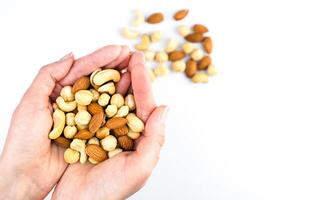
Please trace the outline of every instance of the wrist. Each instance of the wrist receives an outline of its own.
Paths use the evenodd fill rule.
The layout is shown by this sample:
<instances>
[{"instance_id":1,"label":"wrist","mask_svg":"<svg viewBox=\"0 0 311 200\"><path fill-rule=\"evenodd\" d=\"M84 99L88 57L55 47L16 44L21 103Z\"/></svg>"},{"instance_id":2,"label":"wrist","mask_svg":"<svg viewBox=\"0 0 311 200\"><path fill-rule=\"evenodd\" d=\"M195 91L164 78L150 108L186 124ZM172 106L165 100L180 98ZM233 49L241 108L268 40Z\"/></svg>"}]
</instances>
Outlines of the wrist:
<instances>
[{"instance_id":1,"label":"wrist","mask_svg":"<svg viewBox=\"0 0 311 200\"><path fill-rule=\"evenodd\" d=\"M45 196L44 195L40 189L40 188L33 179L23 172L17 169L9 167L3 163L4 162L0 160L0 199L17 199L15 200L24 199L41 199Z\"/></svg>"}]
</instances>

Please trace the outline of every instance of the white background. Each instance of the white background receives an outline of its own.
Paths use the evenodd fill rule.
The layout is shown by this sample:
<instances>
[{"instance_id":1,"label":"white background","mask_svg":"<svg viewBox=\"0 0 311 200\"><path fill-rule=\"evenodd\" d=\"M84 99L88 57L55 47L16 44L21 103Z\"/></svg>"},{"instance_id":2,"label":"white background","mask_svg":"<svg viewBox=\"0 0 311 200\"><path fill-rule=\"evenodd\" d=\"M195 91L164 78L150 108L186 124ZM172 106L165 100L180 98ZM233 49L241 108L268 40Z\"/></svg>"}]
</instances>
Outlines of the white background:
<instances>
[{"instance_id":1,"label":"white background","mask_svg":"<svg viewBox=\"0 0 311 200\"><path fill-rule=\"evenodd\" d=\"M77 58L107 44L129 44L119 36L119 29L129 24L132 9L139 8L148 13L156 11L164 11L168 19L164 24L148 27L172 34L178 23L174 23L169 17L179 8L190 8L190 14L184 24L199 22L206 24L214 41L213 59L220 72L218 76L211 78L207 85L193 85L181 74L171 74L167 77L158 79L153 85L154 93L159 104L168 104L171 108L168 121L166 143L162 153L160 162L145 187L130 199L210 199L214 200L233 199L311 199L311 144L311 98L310 94L311 80L311 50L310 7L306 1L273 1L269 0L255 1L220 1L123 1L119 0L107 1L68 1L0 0L0 67L1 71L0 136L0 149L2 149L10 121L10 117L21 96L41 66L56 60L72 50Z\"/></svg>"}]
</instances>

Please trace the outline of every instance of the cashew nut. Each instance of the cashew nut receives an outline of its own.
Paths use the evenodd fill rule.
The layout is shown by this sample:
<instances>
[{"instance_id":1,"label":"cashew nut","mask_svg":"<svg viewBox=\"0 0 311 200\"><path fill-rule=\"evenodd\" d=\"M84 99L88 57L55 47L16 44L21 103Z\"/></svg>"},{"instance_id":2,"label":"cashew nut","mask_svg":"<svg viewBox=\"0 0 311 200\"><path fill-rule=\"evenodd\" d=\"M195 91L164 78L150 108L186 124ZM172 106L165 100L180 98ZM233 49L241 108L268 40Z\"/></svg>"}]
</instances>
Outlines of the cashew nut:
<instances>
[{"instance_id":1,"label":"cashew nut","mask_svg":"<svg viewBox=\"0 0 311 200\"><path fill-rule=\"evenodd\" d=\"M181 60L179 60L172 63L172 70L176 72L181 72L185 71L186 67L186 65L185 61Z\"/></svg>"},{"instance_id":2,"label":"cashew nut","mask_svg":"<svg viewBox=\"0 0 311 200\"><path fill-rule=\"evenodd\" d=\"M116 105L108 105L105 110L105 112L108 118L111 118L112 117L117 113L118 109Z\"/></svg>"},{"instance_id":3,"label":"cashew nut","mask_svg":"<svg viewBox=\"0 0 311 200\"><path fill-rule=\"evenodd\" d=\"M81 110L83 111L79 111L75 116L75 123L78 125L88 125L88 124L90 121L92 116L91 115L88 111L87 111Z\"/></svg>"},{"instance_id":4,"label":"cashew nut","mask_svg":"<svg viewBox=\"0 0 311 200\"><path fill-rule=\"evenodd\" d=\"M85 163L87 160L87 156L85 150L86 146L85 144L85 140L77 139L75 139L71 142L70 147L70 148L79 152L80 154L80 163Z\"/></svg>"},{"instance_id":5,"label":"cashew nut","mask_svg":"<svg viewBox=\"0 0 311 200\"><path fill-rule=\"evenodd\" d=\"M77 132L77 128L74 126L67 125L64 130L64 136L69 139L73 138Z\"/></svg>"},{"instance_id":6,"label":"cashew nut","mask_svg":"<svg viewBox=\"0 0 311 200\"><path fill-rule=\"evenodd\" d=\"M189 27L184 25L182 25L178 27L178 31L180 35L184 37L188 35L191 31Z\"/></svg>"},{"instance_id":7,"label":"cashew nut","mask_svg":"<svg viewBox=\"0 0 311 200\"><path fill-rule=\"evenodd\" d=\"M217 74L218 72L214 65L212 64L210 65L209 65L207 69L207 73L209 76L213 76Z\"/></svg>"},{"instance_id":8,"label":"cashew nut","mask_svg":"<svg viewBox=\"0 0 311 200\"><path fill-rule=\"evenodd\" d=\"M70 148L69 148L65 150L64 154L64 158L65 162L71 164L76 163L79 159L79 152Z\"/></svg>"},{"instance_id":9,"label":"cashew nut","mask_svg":"<svg viewBox=\"0 0 311 200\"><path fill-rule=\"evenodd\" d=\"M92 101L95 102L98 100L100 95L98 91L94 89L90 89L89 91L93 94L93 98Z\"/></svg>"},{"instance_id":10,"label":"cashew nut","mask_svg":"<svg viewBox=\"0 0 311 200\"><path fill-rule=\"evenodd\" d=\"M99 162L94 159L90 157L89 156L88 160L90 163L95 165L99 163Z\"/></svg>"},{"instance_id":11,"label":"cashew nut","mask_svg":"<svg viewBox=\"0 0 311 200\"><path fill-rule=\"evenodd\" d=\"M122 33L125 38L130 39L134 39L138 37L140 33L137 31L132 30L128 28L123 28Z\"/></svg>"},{"instance_id":12,"label":"cashew nut","mask_svg":"<svg viewBox=\"0 0 311 200\"><path fill-rule=\"evenodd\" d=\"M183 51L187 54L190 54L194 49L195 48L193 43L187 42L183 44L182 47Z\"/></svg>"},{"instance_id":13,"label":"cashew nut","mask_svg":"<svg viewBox=\"0 0 311 200\"><path fill-rule=\"evenodd\" d=\"M137 132L142 132L144 128L144 124L141 119L140 119L133 113L131 113L127 115L126 119L128 120L127 124L132 131Z\"/></svg>"},{"instance_id":14,"label":"cashew nut","mask_svg":"<svg viewBox=\"0 0 311 200\"><path fill-rule=\"evenodd\" d=\"M208 82L208 74L204 73L199 73L195 74L192 78L192 82L197 83L204 83Z\"/></svg>"},{"instance_id":15,"label":"cashew nut","mask_svg":"<svg viewBox=\"0 0 311 200\"><path fill-rule=\"evenodd\" d=\"M114 83L112 82L108 82L110 83L107 83L98 88L98 92L104 93L105 92L109 93L110 95L114 94L116 90L115 87Z\"/></svg>"},{"instance_id":16,"label":"cashew nut","mask_svg":"<svg viewBox=\"0 0 311 200\"><path fill-rule=\"evenodd\" d=\"M153 61L155 57L155 52L153 51L146 51L144 52L145 60L148 61Z\"/></svg>"},{"instance_id":17,"label":"cashew nut","mask_svg":"<svg viewBox=\"0 0 311 200\"><path fill-rule=\"evenodd\" d=\"M140 51L148 50L150 43L150 39L148 35L147 34L143 34L141 37L141 43L135 45L135 48Z\"/></svg>"},{"instance_id":18,"label":"cashew nut","mask_svg":"<svg viewBox=\"0 0 311 200\"><path fill-rule=\"evenodd\" d=\"M167 67L165 63L159 63L159 65L153 69L154 74L157 76L161 76L165 75L169 72Z\"/></svg>"},{"instance_id":19,"label":"cashew nut","mask_svg":"<svg viewBox=\"0 0 311 200\"><path fill-rule=\"evenodd\" d=\"M114 156L115 156L123 151L121 148L117 148L113 150L108 152L108 157L111 158Z\"/></svg>"},{"instance_id":20,"label":"cashew nut","mask_svg":"<svg viewBox=\"0 0 311 200\"><path fill-rule=\"evenodd\" d=\"M161 62L166 62L168 59L168 54L165 52L157 52L155 56L155 60L158 62L163 63Z\"/></svg>"},{"instance_id":21,"label":"cashew nut","mask_svg":"<svg viewBox=\"0 0 311 200\"><path fill-rule=\"evenodd\" d=\"M120 80L120 75L119 71L112 69L104 69L106 70L102 70L95 74L92 81L95 83L93 84L100 86L105 83L110 81L117 82Z\"/></svg>"},{"instance_id":22,"label":"cashew nut","mask_svg":"<svg viewBox=\"0 0 311 200\"><path fill-rule=\"evenodd\" d=\"M174 39L170 39L167 44L166 48L165 49L166 52L169 53L175 50L176 50L176 49L178 45L177 41Z\"/></svg>"},{"instance_id":23,"label":"cashew nut","mask_svg":"<svg viewBox=\"0 0 311 200\"><path fill-rule=\"evenodd\" d=\"M128 94L125 98L125 105L126 105L128 106L130 111L136 110L134 109L136 108L134 96L133 94Z\"/></svg>"},{"instance_id":24,"label":"cashew nut","mask_svg":"<svg viewBox=\"0 0 311 200\"><path fill-rule=\"evenodd\" d=\"M111 105L116 105L117 107L118 108L119 108L124 105L124 99L122 95L118 93L117 93L113 95L112 96L110 102Z\"/></svg>"},{"instance_id":25,"label":"cashew nut","mask_svg":"<svg viewBox=\"0 0 311 200\"><path fill-rule=\"evenodd\" d=\"M74 101L67 102L62 98L64 97L59 96L56 100L57 105L62 111L66 112L70 112L74 110L77 106L77 103Z\"/></svg>"},{"instance_id":26,"label":"cashew nut","mask_svg":"<svg viewBox=\"0 0 311 200\"><path fill-rule=\"evenodd\" d=\"M49 134L49 138L51 139L55 139L57 138L61 135L65 125L65 113L62 111L58 109L56 109L53 114L53 120L54 124L53 129Z\"/></svg>"},{"instance_id":27,"label":"cashew nut","mask_svg":"<svg viewBox=\"0 0 311 200\"><path fill-rule=\"evenodd\" d=\"M131 138L132 139L136 139L140 137L140 133L139 132L135 132L130 129L128 133L127 132L127 136Z\"/></svg>"},{"instance_id":28,"label":"cashew nut","mask_svg":"<svg viewBox=\"0 0 311 200\"><path fill-rule=\"evenodd\" d=\"M113 117L124 117L128 115L129 111L129 107L125 105L123 106L121 106L117 112L117 114Z\"/></svg>"},{"instance_id":29,"label":"cashew nut","mask_svg":"<svg viewBox=\"0 0 311 200\"><path fill-rule=\"evenodd\" d=\"M71 101L75 100L74 99L74 95L72 91L72 87L70 86L66 86L62 88L60 92L60 97L61 95L66 102Z\"/></svg>"},{"instance_id":30,"label":"cashew nut","mask_svg":"<svg viewBox=\"0 0 311 200\"><path fill-rule=\"evenodd\" d=\"M96 89L98 89L99 86L95 85L95 83L93 81L94 76L99 72L102 70L100 69L95 70L91 75L90 78L90 82L92 86Z\"/></svg>"},{"instance_id":31,"label":"cashew nut","mask_svg":"<svg viewBox=\"0 0 311 200\"><path fill-rule=\"evenodd\" d=\"M97 137L93 137L89 139L87 144L93 144L100 145L99 139Z\"/></svg>"},{"instance_id":32,"label":"cashew nut","mask_svg":"<svg viewBox=\"0 0 311 200\"><path fill-rule=\"evenodd\" d=\"M156 31L150 34L150 36L151 42L156 43L154 42L159 42L161 39L161 35L162 35L160 31Z\"/></svg>"},{"instance_id":33,"label":"cashew nut","mask_svg":"<svg viewBox=\"0 0 311 200\"><path fill-rule=\"evenodd\" d=\"M111 151L115 149L117 145L117 140L114 136L110 135L106 136L104 139L103 138L100 142L103 149L107 151Z\"/></svg>"},{"instance_id":34,"label":"cashew nut","mask_svg":"<svg viewBox=\"0 0 311 200\"><path fill-rule=\"evenodd\" d=\"M135 18L132 22L131 24L134 26L139 26L143 24L144 22L144 17L143 13L139 10L135 10L134 12Z\"/></svg>"},{"instance_id":35,"label":"cashew nut","mask_svg":"<svg viewBox=\"0 0 311 200\"><path fill-rule=\"evenodd\" d=\"M110 98L110 96L106 93L102 93L104 94L101 94L98 100L98 104L104 107L104 106L108 105Z\"/></svg>"},{"instance_id":36,"label":"cashew nut","mask_svg":"<svg viewBox=\"0 0 311 200\"><path fill-rule=\"evenodd\" d=\"M80 105L88 105L92 102L93 98L93 96L92 92L91 92L88 90L79 90L79 91L75 93L75 98L76 102Z\"/></svg>"}]
</instances>

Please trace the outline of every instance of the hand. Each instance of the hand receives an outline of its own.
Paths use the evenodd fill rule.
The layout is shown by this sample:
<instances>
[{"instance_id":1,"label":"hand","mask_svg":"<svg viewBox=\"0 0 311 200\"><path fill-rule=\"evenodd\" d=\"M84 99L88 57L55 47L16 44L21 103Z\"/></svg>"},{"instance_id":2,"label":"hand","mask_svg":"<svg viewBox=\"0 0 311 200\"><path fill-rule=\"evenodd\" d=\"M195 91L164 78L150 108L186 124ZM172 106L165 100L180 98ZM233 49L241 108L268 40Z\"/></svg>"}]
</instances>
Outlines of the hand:
<instances>
[{"instance_id":1,"label":"hand","mask_svg":"<svg viewBox=\"0 0 311 200\"><path fill-rule=\"evenodd\" d=\"M161 147L164 141L164 123L166 111L166 106L156 107L151 91L151 87L148 74L144 65L142 53L134 53L131 57L128 66L128 72L123 75L118 88L119 92L124 94L128 90L130 82L132 86L137 108L137 115L146 122L146 125L144 133L139 141L136 145L136 150L133 152L124 152L97 165L87 164L75 164L68 167L57 186L53 194L53 199L125 199L140 189L150 175L158 159ZM95 68L88 65L80 65L81 68L85 69L85 74L89 74ZM98 67L104 65L100 63Z\"/></svg>"},{"instance_id":2,"label":"hand","mask_svg":"<svg viewBox=\"0 0 311 200\"><path fill-rule=\"evenodd\" d=\"M59 92L62 86L72 84L76 79L100 66L113 66L117 65L121 67L125 66L129 57L128 49L126 47L110 46L101 49L88 56L81 58L74 62L73 56L69 55L59 61L43 67L38 75L22 99L13 116L7 140L0 161L0 197L10 199L42 199L54 186L66 169L67 165L63 160L63 149L56 146L49 140L47 136L52 125L51 111L51 106L49 102L49 97L54 99ZM130 81L128 72L122 76L122 80L117 87L119 92L126 92ZM65 187L60 190L58 186L57 190L66 193ZM148 116L142 110L140 116ZM40 120L37 124L34 120ZM53 196L57 197L57 193Z\"/></svg>"}]
</instances>

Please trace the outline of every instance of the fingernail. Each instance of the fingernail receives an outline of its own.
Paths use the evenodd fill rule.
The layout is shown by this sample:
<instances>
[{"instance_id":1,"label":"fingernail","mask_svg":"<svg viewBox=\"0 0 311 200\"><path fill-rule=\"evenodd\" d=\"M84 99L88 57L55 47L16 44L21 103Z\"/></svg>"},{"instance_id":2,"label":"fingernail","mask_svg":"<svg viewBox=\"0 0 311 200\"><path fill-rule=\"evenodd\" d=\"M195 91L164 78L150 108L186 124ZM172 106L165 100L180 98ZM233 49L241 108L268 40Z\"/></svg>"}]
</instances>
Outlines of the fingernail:
<instances>
[{"instance_id":1,"label":"fingernail","mask_svg":"<svg viewBox=\"0 0 311 200\"><path fill-rule=\"evenodd\" d=\"M161 116L161 119L160 119L162 123L166 123L167 118L169 110L169 107L167 106L165 106L164 110Z\"/></svg>"},{"instance_id":2,"label":"fingernail","mask_svg":"<svg viewBox=\"0 0 311 200\"><path fill-rule=\"evenodd\" d=\"M62 61L72 57L73 55L73 53L70 53L66 55L59 60Z\"/></svg>"}]
</instances>

